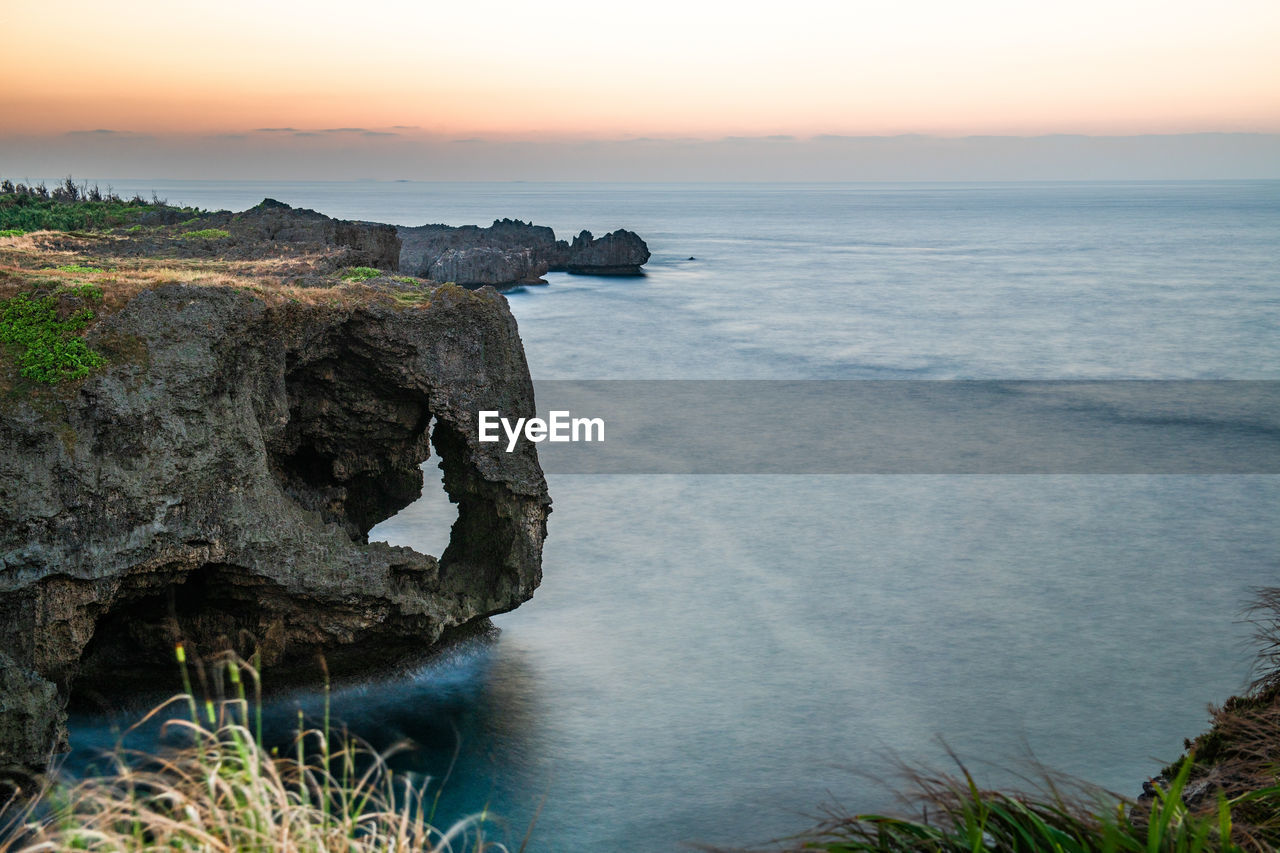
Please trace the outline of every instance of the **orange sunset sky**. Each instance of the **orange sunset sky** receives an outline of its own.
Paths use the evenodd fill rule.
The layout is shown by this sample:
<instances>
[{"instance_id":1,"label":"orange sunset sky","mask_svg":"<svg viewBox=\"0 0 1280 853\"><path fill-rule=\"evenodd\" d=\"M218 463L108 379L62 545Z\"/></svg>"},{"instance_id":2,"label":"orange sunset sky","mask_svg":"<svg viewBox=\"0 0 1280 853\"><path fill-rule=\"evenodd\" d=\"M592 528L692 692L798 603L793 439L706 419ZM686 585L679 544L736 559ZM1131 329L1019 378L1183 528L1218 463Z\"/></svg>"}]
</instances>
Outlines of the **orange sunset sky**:
<instances>
[{"instance_id":1,"label":"orange sunset sky","mask_svg":"<svg viewBox=\"0 0 1280 853\"><path fill-rule=\"evenodd\" d=\"M1165 1L1083 0L1059 4L1001 0L874 0L711 3L700 0L617 2L309 2L186 4L151 2L13 2L5 2L0 111L0 171L50 150L102 154L103 131L136 136L137 148L209 150L239 146L243 151L340 149L351 156L403 153L407 142L474 140L505 144L644 139L713 140L734 137L921 134L938 136L1079 134L1280 133L1280 4L1272 0Z\"/></svg>"}]
</instances>

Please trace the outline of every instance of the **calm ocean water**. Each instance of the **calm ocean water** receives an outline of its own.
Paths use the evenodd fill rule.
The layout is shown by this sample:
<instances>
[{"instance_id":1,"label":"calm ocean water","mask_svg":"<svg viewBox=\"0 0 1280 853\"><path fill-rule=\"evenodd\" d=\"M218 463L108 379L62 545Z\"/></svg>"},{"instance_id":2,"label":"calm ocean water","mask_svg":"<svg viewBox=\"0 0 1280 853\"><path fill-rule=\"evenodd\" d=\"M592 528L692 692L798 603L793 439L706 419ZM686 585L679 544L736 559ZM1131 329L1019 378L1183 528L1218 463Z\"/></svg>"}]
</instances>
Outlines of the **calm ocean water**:
<instances>
[{"instance_id":1,"label":"calm ocean water","mask_svg":"<svg viewBox=\"0 0 1280 853\"><path fill-rule=\"evenodd\" d=\"M888 807L892 791L865 774L892 775L895 760L942 763L947 743L993 783L1036 760L1130 796L1206 724L1206 705L1242 688L1249 670L1248 629L1236 621L1254 586L1280 583L1280 484L1275 476L619 476L550 475L554 506L544 558L545 582L531 602L497 619L498 639L461 646L409 677L347 687L334 697L335 714L380 746L408 736L420 745L401 766L439 778L460 749L442 801L446 816L488 809L505 819L514 849L541 805L529 850L664 851L687 841L752 844L797 830L831 797L856 810ZM483 224L506 215L553 226L560 237L627 226L646 238L654 256L643 279L548 276L549 285L509 292L535 379L952 379L1280 379L1280 182L931 185L220 183L113 180L117 191L155 191L175 202L240 210L268 196L340 217L408 224ZM370 534L439 554L455 514L439 488ZM73 720L73 767L110 742L122 717ZM283 732L299 706L317 712L319 697L306 692L278 700L273 717Z\"/></svg>"}]
</instances>

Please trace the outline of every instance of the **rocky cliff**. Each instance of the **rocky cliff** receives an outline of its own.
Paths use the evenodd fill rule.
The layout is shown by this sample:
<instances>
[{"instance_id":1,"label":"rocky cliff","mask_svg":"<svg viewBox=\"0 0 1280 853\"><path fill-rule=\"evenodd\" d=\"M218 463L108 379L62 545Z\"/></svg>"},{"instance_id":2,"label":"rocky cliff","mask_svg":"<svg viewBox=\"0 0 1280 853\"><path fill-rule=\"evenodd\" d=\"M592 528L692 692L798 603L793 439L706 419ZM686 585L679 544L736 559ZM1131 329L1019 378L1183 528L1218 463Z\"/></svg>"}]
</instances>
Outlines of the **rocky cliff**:
<instances>
[{"instance_id":1,"label":"rocky cliff","mask_svg":"<svg viewBox=\"0 0 1280 853\"><path fill-rule=\"evenodd\" d=\"M640 267L648 261L650 256L647 246L637 234L626 230L618 230L597 239L588 231L582 231L574 240L570 247L567 269L570 273L597 275L635 275L640 273Z\"/></svg>"},{"instance_id":2,"label":"rocky cliff","mask_svg":"<svg viewBox=\"0 0 1280 853\"><path fill-rule=\"evenodd\" d=\"M394 271L399 269L401 245L394 226L334 219L313 210L292 207L269 197L254 207L239 213L220 212L202 217L199 223L200 229L219 228L227 230L233 239L259 244L264 243L287 244L291 246L334 246L343 248L342 264L353 267L363 266Z\"/></svg>"},{"instance_id":3,"label":"rocky cliff","mask_svg":"<svg viewBox=\"0 0 1280 853\"><path fill-rule=\"evenodd\" d=\"M25 262L40 274L31 286L48 288L48 276L89 276L106 294L84 339L108 361L85 379L45 388L24 383L8 359L0 360L0 672L0 770L36 772L63 736L61 706L145 684L174 685L174 644L181 639L197 654L229 647L262 654L268 683L314 675L316 652L337 672L360 672L429 648L453 631L527 601L541 578L540 558L550 500L532 445L510 452L476 440L475 417L482 408L524 417L533 414L532 386L514 318L497 292L378 279L360 284L333 279L308 288L289 287L295 271L323 268L313 257L299 255L278 279L254 278L253 267L167 260L159 271L132 258L128 241L50 239L23 258L0 257L12 289ZM439 558L366 540L370 528L419 497L423 481L419 468L433 445L441 458L446 491L459 508L449 545ZM279 275L281 262L262 244L281 239L275 235L246 235L268 268ZM328 223L294 222L306 243L328 240ZM59 273L38 253L56 251L55 263L74 258L77 272ZM75 304L87 292L79 280L54 295ZM338 244L344 258L362 247Z\"/></svg>"},{"instance_id":4,"label":"rocky cliff","mask_svg":"<svg viewBox=\"0 0 1280 853\"><path fill-rule=\"evenodd\" d=\"M489 285L500 286L536 282L548 271L565 271L584 274L639 275L650 256L647 245L636 233L620 229L597 240L585 230L571 244L556 238L551 228L515 220L496 220L490 227L431 225L397 228L402 245L399 262L403 271L436 281L451 281L465 285Z\"/></svg>"},{"instance_id":5,"label":"rocky cliff","mask_svg":"<svg viewBox=\"0 0 1280 853\"><path fill-rule=\"evenodd\" d=\"M537 261L530 249L501 249L488 247L448 248L427 266L421 275L433 281L458 283L467 286L488 285L501 286L520 283L530 284L546 282L540 277L548 271L547 263Z\"/></svg>"}]
</instances>

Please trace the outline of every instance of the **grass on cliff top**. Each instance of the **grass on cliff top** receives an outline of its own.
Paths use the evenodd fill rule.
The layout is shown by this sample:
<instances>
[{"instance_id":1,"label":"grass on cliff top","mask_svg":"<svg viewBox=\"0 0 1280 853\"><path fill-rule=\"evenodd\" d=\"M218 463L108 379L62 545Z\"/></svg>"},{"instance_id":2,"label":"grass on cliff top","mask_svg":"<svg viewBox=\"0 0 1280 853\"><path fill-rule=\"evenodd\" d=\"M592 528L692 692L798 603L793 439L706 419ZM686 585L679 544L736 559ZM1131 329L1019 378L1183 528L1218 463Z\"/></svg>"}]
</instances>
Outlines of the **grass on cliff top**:
<instances>
[{"instance_id":1,"label":"grass on cliff top","mask_svg":"<svg viewBox=\"0 0 1280 853\"><path fill-rule=\"evenodd\" d=\"M134 237L126 233L81 236L47 231L0 237L0 300L43 287L73 282L92 282L104 289L103 313L112 313L142 291L170 283L232 288L249 292L273 305L288 302L352 307L368 303L380 293L362 285L375 275L390 275L377 269L372 276L363 273L349 278L351 270L333 270L330 256L324 252L238 259L139 255L132 251Z\"/></svg>"},{"instance_id":2,"label":"grass on cliff top","mask_svg":"<svg viewBox=\"0 0 1280 853\"><path fill-rule=\"evenodd\" d=\"M370 267L359 266L346 269L341 273L341 278L347 281L362 282L384 275L384 271Z\"/></svg>"},{"instance_id":3,"label":"grass on cliff top","mask_svg":"<svg viewBox=\"0 0 1280 853\"><path fill-rule=\"evenodd\" d=\"M404 311L427 307L438 290L417 279L393 278L402 289L366 284L370 279L389 274L372 268L334 269L334 256L323 252L233 259L198 257L158 257L138 253L137 239L155 241L154 235L138 238L127 233L80 235L49 231L0 235L0 390L14 388L17 375L40 386L84 377L104 362L82 339L95 323L117 311L142 292L170 283L234 289L268 305L303 304L344 311L380 303ZM16 369L6 378L3 361L10 361ZM86 286L93 287L92 306L88 303ZM171 238L180 242L187 234Z\"/></svg>"},{"instance_id":4,"label":"grass on cliff top","mask_svg":"<svg viewBox=\"0 0 1280 853\"><path fill-rule=\"evenodd\" d=\"M218 683L227 685L229 698L200 702L194 697L181 644L177 650L186 690L150 712L135 728L167 712L175 703L187 706L187 717L164 723L168 739L186 744L152 755L116 749L114 773L49 786L25 806L0 809L0 853L75 850L106 851L180 850L225 853L374 853L426 853L506 851L502 845L485 839L488 817L483 813L438 830L432 823L439 794L429 795L430 779L419 782L391 770L386 760L405 743L382 754L332 729L327 704L322 722L308 728L300 717L292 755L280 755L263 745L260 686L255 666L229 655L215 663Z\"/></svg>"},{"instance_id":5,"label":"grass on cliff top","mask_svg":"<svg viewBox=\"0 0 1280 853\"><path fill-rule=\"evenodd\" d=\"M208 228L204 229L183 232L180 236L185 239L192 239L215 240L226 239L231 236L229 231L223 229L213 228Z\"/></svg>"},{"instance_id":6,"label":"grass on cliff top","mask_svg":"<svg viewBox=\"0 0 1280 853\"><path fill-rule=\"evenodd\" d=\"M1280 850L1280 588L1258 590L1257 604L1248 611L1260 646L1256 679L1247 693L1211 710L1212 729L1185 744L1189 752L1150 782L1153 795L1138 804L1087 785L1063 780L1044 770L1038 791L1014 793L982 789L959 760L957 774L907 768L901 799L914 817L885 814L852 814L832 808L821 825L786 842L788 851L815 850L830 853L932 851L943 853L971 851L1061 851L1065 853L1177 853L1267 851Z\"/></svg>"}]
</instances>

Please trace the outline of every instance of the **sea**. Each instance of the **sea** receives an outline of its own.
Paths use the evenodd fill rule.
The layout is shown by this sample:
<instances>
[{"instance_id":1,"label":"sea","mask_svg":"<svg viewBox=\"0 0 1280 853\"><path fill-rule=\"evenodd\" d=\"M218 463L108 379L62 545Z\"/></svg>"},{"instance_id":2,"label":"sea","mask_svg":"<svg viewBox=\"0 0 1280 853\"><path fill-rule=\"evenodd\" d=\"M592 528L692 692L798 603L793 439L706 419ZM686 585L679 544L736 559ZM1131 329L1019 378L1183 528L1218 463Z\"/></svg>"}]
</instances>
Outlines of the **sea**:
<instances>
[{"instance_id":1,"label":"sea","mask_svg":"<svg viewBox=\"0 0 1280 853\"><path fill-rule=\"evenodd\" d=\"M380 749L404 742L394 767L440 792L436 821L483 814L489 838L526 851L677 851L694 844L754 846L804 830L830 810L869 812L895 808L905 769L973 772L982 784L1030 786L1052 771L1131 798L1208 723L1208 706L1246 688L1253 667L1252 627L1242 616L1258 587L1280 585L1280 479L1273 472L1113 473L548 473L552 501L540 588L526 605L494 618L495 635L468 640L405 673L339 685L330 697L333 717ZM559 237L629 228L646 240L653 255L640 278L546 275L547 284L507 291L534 380L1280 380L1280 182L775 184L612 183L226 182L115 179L101 184L204 208L241 210L269 197L338 217L402 224L485 224L506 216L553 227ZM456 514L429 459L423 498L373 529L369 537L440 554ZM113 745L132 718L121 713L72 717L70 773ZM271 698L267 726L284 738L300 711L318 720L325 700L316 689Z\"/></svg>"}]
</instances>

